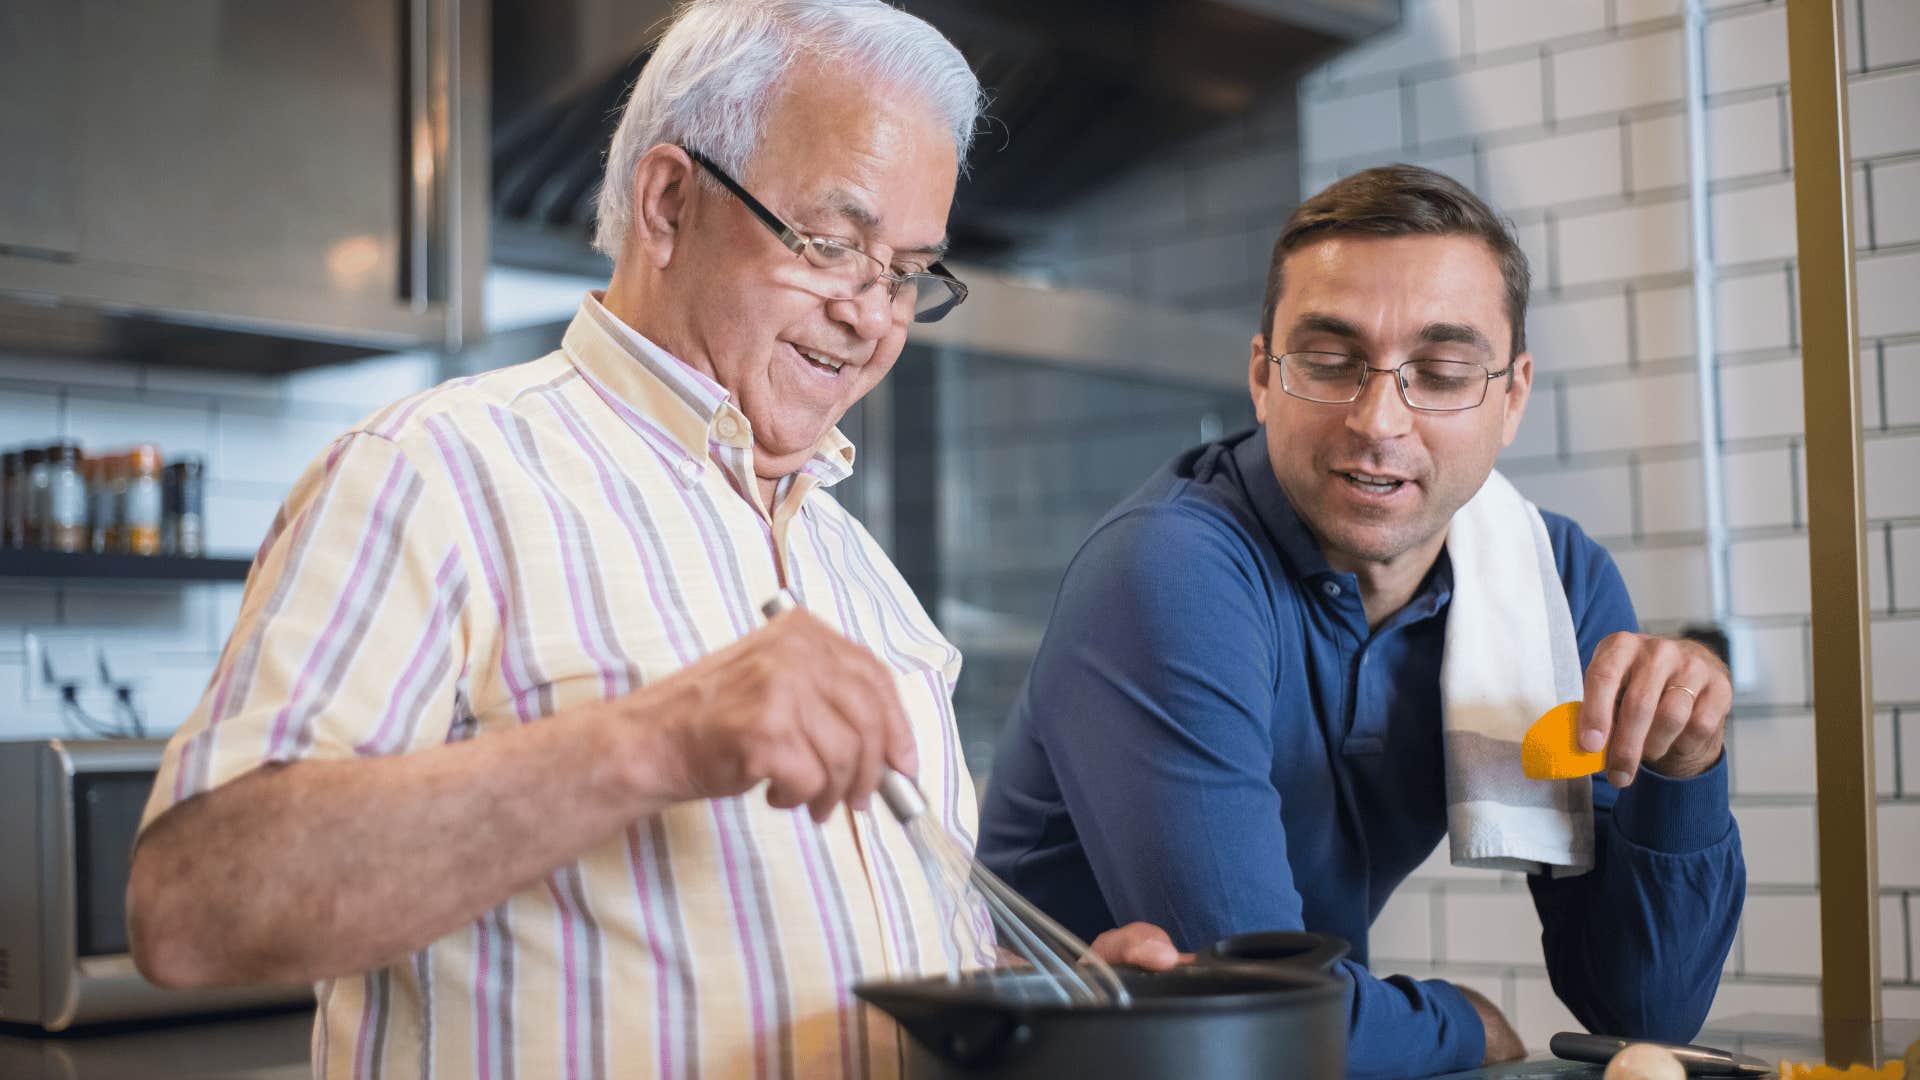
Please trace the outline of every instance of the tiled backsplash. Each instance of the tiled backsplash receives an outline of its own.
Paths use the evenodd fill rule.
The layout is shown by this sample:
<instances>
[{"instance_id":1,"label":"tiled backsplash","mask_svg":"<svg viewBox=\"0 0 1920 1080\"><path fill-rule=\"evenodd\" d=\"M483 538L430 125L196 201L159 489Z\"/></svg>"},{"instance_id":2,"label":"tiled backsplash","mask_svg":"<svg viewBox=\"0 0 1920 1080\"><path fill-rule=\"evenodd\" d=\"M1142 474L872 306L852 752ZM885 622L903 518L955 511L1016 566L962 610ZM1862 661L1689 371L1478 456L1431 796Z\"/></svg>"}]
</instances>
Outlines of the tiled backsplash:
<instances>
[{"instance_id":1,"label":"tiled backsplash","mask_svg":"<svg viewBox=\"0 0 1920 1080\"><path fill-rule=\"evenodd\" d=\"M404 354L279 376L207 372L131 363L118 364L0 354L0 447L60 438L102 448L142 441L157 443L164 455L193 455L205 459L207 539L209 554L252 555L296 476L337 434L392 399L432 384L437 368L434 356ZM240 584L145 585L0 579L0 739L70 734L53 701L26 702L23 640L29 630L95 637L116 669L139 677L136 701L154 730L171 731L198 699L239 609Z\"/></svg>"},{"instance_id":2,"label":"tiled backsplash","mask_svg":"<svg viewBox=\"0 0 1920 1080\"><path fill-rule=\"evenodd\" d=\"M1664 631L1708 616L1690 282L1680 0L1408 0L1405 28L1313 74L1302 92L1304 192L1357 168L1397 159L1431 165L1469 184L1511 215L1535 265L1529 339L1538 365L1534 404L1502 467L1531 498L1577 518L1614 553L1648 627ZM1731 537L1731 603L1752 624L1754 685L1730 722L1735 811L1743 826L1751 886L1743 927L1714 1012L1815 1011L1818 963L1808 574L1783 2L1779 0L1710 1L1706 64L1725 485ZM1920 1016L1920 696L1920 376L1920 28L1920 7L1902 0L1847 0L1863 395L1880 813L1883 961L1889 1015ZM1377 963L1385 968L1456 977L1502 1002L1533 1046L1570 1021L1548 989L1522 880L1456 872L1437 859L1405 885L1375 925Z\"/></svg>"}]
</instances>

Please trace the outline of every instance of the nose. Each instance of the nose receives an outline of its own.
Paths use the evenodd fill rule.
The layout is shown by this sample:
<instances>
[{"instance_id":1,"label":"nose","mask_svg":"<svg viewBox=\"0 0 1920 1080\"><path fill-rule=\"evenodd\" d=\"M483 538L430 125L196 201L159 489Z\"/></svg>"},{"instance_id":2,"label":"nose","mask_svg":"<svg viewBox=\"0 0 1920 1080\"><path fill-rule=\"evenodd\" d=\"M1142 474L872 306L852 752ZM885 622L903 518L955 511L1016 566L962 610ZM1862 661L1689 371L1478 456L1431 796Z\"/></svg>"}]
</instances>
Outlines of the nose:
<instances>
[{"instance_id":1,"label":"nose","mask_svg":"<svg viewBox=\"0 0 1920 1080\"><path fill-rule=\"evenodd\" d=\"M1406 434L1411 430L1413 414L1401 396L1397 373L1368 370L1359 398L1350 406L1346 424L1349 429L1370 441L1384 441Z\"/></svg>"},{"instance_id":2,"label":"nose","mask_svg":"<svg viewBox=\"0 0 1920 1080\"><path fill-rule=\"evenodd\" d=\"M862 340L877 340L891 329L895 320L893 299L887 280L877 279L868 287L849 299L829 301L825 309L830 318L847 326Z\"/></svg>"}]
</instances>

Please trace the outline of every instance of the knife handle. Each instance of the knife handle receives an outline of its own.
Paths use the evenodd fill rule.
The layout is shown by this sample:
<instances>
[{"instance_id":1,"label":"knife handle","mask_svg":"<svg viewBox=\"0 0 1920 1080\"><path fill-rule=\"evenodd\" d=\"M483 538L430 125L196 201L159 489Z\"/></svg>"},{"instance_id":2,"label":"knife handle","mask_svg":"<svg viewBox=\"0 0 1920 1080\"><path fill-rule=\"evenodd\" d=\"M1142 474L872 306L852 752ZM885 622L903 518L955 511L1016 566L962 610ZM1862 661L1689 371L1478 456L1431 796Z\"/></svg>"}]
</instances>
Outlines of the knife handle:
<instances>
[{"instance_id":1,"label":"knife handle","mask_svg":"<svg viewBox=\"0 0 1920 1080\"><path fill-rule=\"evenodd\" d=\"M1605 1064L1617 1053L1628 1045L1643 1044L1658 1046L1672 1053L1689 1075L1718 1076L1736 1076L1744 1074L1730 1052L1701 1046L1663 1043L1650 1040L1627 1039L1615 1036L1562 1032L1551 1036L1549 1048L1555 1056L1565 1060Z\"/></svg>"}]
</instances>

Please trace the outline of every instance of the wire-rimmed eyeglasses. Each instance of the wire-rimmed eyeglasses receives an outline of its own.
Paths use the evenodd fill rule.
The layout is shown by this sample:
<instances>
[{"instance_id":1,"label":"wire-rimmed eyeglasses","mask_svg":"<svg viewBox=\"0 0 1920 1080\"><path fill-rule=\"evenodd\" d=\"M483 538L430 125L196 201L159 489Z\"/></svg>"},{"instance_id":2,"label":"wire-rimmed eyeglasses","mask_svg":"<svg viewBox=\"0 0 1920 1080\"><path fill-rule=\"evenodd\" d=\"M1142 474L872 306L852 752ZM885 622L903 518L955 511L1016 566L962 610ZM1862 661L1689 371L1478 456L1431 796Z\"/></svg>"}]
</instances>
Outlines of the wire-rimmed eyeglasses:
<instances>
[{"instance_id":1,"label":"wire-rimmed eyeglasses","mask_svg":"<svg viewBox=\"0 0 1920 1080\"><path fill-rule=\"evenodd\" d=\"M1393 374L1402 400L1410 409L1429 412L1456 412L1474 409L1484 402L1489 382L1512 373L1512 364L1495 372L1476 362L1438 359L1414 359L1393 368L1374 368L1358 358L1338 353L1302 351L1276 355L1263 349L1268 360L1280 366L1282 391L1303 400L1327 404L1348 404L1358 400L1370 373Z\"/></svg>"},{"instance_id":2,"label":"wire-rimmed eyeglasses","mask_svg":"<svg viewBox=\"0 0 1920 1080\"><path fill-rule=\"evenodd\" d=\"M878 281L884 281L897 316L909 314L915 323L935 323L965 300L969 290L936 260L921 269L893 270L867 253L841 240L799 232L752 195L709 157L689 147L680 147L690 158L713 176L789 250L804 259L808 266L819 272L812 290L831 300L851 300L863 294Z\"/></svg>"}]
</instances>

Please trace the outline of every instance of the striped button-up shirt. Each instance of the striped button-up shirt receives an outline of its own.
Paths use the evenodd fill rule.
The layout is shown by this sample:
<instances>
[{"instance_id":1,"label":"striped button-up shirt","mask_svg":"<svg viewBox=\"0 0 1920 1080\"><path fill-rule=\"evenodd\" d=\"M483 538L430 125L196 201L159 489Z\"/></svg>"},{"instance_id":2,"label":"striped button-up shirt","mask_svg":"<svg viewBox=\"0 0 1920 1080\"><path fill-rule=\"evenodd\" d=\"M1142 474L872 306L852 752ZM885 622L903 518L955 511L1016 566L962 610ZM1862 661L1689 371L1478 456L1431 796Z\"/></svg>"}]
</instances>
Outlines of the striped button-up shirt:
<instances>
[{"instance_id":1,"label":"striped button-up shirt","mask_svg":"<svg viewBox=\"0 0 1920 1080\"><path fill-rule=\"evenodd\" d=\"M557 351L533 362L446 384L389 406L343 436L300 478L256 559L237 624L200 705L171 741L145 819L267 763L402 754L510 728L662 679L760 625L759 605L784 584L817 616L891 666L919 745L923 788L945 828L970 846L977 804L958 746L950 695L961 661L870 535L822 490L850 474L853 447L833 431L767 509L753 479L749 423L720 387L633 332L588 296ZM893 1076L901 1059L894 1025L850 996L858 981L945 970L947 934L937 899L900 827L889 818L842 809L819 827L802 810L773 810L760 793L680 805L625 829L458 931L385 968L320 984L313 1065L316 1076L569 1077Z\"/></svg>"}]
</instances>

